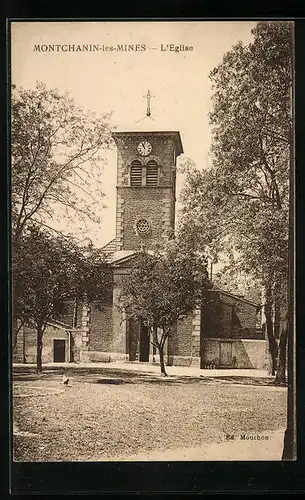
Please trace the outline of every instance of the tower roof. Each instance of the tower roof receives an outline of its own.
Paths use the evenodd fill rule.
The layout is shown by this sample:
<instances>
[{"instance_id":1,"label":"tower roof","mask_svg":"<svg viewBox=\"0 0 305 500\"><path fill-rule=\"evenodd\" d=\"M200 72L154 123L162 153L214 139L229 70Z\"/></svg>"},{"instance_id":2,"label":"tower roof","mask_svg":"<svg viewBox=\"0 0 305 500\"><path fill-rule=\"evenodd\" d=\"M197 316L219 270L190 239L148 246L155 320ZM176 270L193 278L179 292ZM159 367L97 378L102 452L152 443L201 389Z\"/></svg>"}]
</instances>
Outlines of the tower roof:
<instances>
[{"instance_id":1,"label":"tower roof","mask_svg":"<svg viewBox=\"0 0 305 500\"><path fill-rule=\"evenodd\" d=\"M157 132L166 130L168 129L167 125L164 129L164 124L161 125L161 123L151 116L145 115L144 117L130 124L126 124L121 126L116 129L117 132Z\"/></svg>"},{"instance_id":2,"label":"tower roof","mask_svg":"<svg viewBox=\"0 0 305 500\"><path fill-rule=\"evenodd\" d=\"M114 137L127 134L142 134L156 133L164 135L171 135L175 136L176 145L177 149L177 155L183 154L183 148L180 133L178 130L175 130L171 127L161 123L151 116L146 115L141 119L131 124L123 125L116 128L112 133Z\"/></svg>"},{"instance_id":3,"label":"tower roof","mask_svg":"<svg viewBox=\"0 0 305 500\"><path fill-rule=\"evenodd\" d=\"M147 95L142 97L144 97L147 99L147 106L146 115L142 118L130 124L123 124L117 127L113 132L114 139L117 135L124 134L137 133L142 134L149 133L170 134L175 136L175 138L177 149L177 155L183 154L183 148L180 133L179 131L174 129L169 123L164 122L164 120L156 119L156 116L153 117L151 112L150 101L153 96L151 95L148 89Z\"/></svg>"}]
</instances>

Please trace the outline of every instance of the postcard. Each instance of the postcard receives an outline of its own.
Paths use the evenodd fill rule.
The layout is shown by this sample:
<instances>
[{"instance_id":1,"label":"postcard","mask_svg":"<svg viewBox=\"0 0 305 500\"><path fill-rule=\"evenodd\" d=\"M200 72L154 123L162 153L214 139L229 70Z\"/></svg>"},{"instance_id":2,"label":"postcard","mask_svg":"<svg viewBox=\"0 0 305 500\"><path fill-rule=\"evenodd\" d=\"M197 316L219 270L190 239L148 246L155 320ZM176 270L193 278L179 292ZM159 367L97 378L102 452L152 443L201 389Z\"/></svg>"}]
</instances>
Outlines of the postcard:
<instances>
[{"instance_id":1,"label":"postcard","mask_svg":"<svg viewBox=\"0 0 305 500\"><path fill-rule=\"evenodd\" d=\"M11 80L12 326L13 462L101 462L276 461L296 459L293 270L293 235L289 229L293 212L294 140L294 106L293 22L287 21L69 21L13 20L10 25Z\"/></svg>"}]
</instances>

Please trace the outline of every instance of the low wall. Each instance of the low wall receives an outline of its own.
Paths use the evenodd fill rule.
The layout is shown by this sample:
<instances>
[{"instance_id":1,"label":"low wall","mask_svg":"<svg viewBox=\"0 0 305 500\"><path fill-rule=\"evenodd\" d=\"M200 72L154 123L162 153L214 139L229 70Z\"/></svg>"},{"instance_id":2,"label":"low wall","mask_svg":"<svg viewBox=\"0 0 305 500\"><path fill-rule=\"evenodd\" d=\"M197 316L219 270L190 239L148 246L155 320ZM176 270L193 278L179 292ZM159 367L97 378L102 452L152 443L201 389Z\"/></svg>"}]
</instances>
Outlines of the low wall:
<instances>
[{"instance_id":1,"label":"low wall","mask_svg":"<svg viewBox=\"0 0 305 500\"><path fill-rule=\"evenodd\" d=\"M42 363L54 362L54 339L65 340L65 361L70 362L69 341L69 337L67 331L59 326L52 325L48 325L43 335ZM36 332L32 329L24 326L24 331L19 331L19 340L17 354L14 361L29 363L36 363L37 349L37 341Z\"/></svg>"},{"instance_id":2,"label":"low wall","mask_svg":"<svg viewBox=\"0 0 305 500\"><path fill-rule=\"evenodd\" d=\"M85 363L88 362L88 363L93 362L108 362L120 360L128 360L128 354L125 354L113 352L91 351L81 351L80 361Z\"/></svg>"},{"instance_id":3,"label":"low wall","mask_svg":"<svg viewBox=\"0 0 305 500\"><path fill-rule=\"evenodd\" d=\"M202 355L203 359L203 366L207 366L211 364L222 367L257 369L266 369L266 345L265 340L241 339L220 339L212 338L212 339L203 339ZM230 355L227 356L226 361L223 360L221 354L221 343L230 344Z\"/></svg>"},{"instance_id":4,"label":"low wall","mask_svg":"<svg viewBox=\"0 0 305 500\"><path fill-rule=\"evenodd\" d=\"M167 362L168 366L196 366L200 367L200 357L184 356L179 356L169 355L168 358Z\"/></svg>"},{"instance_id":5,"label":"low wall","mask_svg":"<svg viewBox=\"0 0 305 500\"><path fill-rule=\"evenodd\" d=\"M81 354L81 362L85 363L98 362L102 362L106 363L116 361L129 361L129 355L120 353L112 352L90 351L83 351ZM200 366L200 357L182 356L167 356L165 353L164 357L166 366ZM160 362L158 354L150 354L149 359L149 363L158 364Z\"/></svg>"}]
</instances>

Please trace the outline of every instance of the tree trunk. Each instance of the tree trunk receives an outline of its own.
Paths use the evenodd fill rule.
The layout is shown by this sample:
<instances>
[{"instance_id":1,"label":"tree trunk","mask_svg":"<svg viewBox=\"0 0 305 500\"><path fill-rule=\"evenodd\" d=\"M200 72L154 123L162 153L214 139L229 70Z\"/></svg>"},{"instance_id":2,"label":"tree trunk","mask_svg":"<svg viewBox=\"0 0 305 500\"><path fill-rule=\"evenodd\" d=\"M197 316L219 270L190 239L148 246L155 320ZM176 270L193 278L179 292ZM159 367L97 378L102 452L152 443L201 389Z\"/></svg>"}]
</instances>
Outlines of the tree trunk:
<instances>
[{"instance_id":1,"label":"tree trunk","mask_svg":"<svg viewBox=\"0 0 305 500\"><path fill-rule=\"evenodd\" d=\"M286 351L287 347L288 329L287 320L281 332L279 346L279 352L278 363L275 382L279 384L285 384L286 380Z\"/></svg>"},{"instance_id":2,"label":"tree trunk","mask_svg":"<svg viewBox=\"0 0 305 500\"><path fill-rule=\"evenodd\" d=\"M42 327L38 327L37 330L37 357L36 361L37 367L37 372L42 372L42 349L43 345L42 343L43 333L43 329Z\"/></svg>"},{"instance_id":3,"label":"tree trunk","mask_svg":"<svg viewBox=\"0 0 305 500\"><path fill-rule=\"evenodd\" d=\"M22 332L23 340L22 345L23 343L23 364L26 364L26 343L24 327L23 326Z\"/></svg>"},{"instance_id":4,"label":"tree trunk","mask_svg":"<svg viewBox=\"0 0 305 500\"><path fill-rule=\"evenodd\" d=\"M164 356L164 344L158 344L159 355L160 357L160 362L161 374L165 376L167 376L166 369L165 371Z\"/></svg>"},{"instance_id":5,"label":"tree trunk","mask_svg":"<svg viewBox=\"0 0 305 500\"><path fill-rule=\"evenodd\" d=\"M281 299L277 298L274 305L275 309L274 310L274 335L276 339L279 339L281 334L281 311L280 300Z\"/></svg>"},{"instance_id":6,"label":"tree trunk","mask_svg":"<svg viewBox=\"0 0 305 500\"><path fill-rule=\"evenodd\" d=\"M152 336L153 352L153 362L155 362L156 347L157 343L157 327L155 326L153 326L151 330L152 332Z\"/></svg>"},{"instance_id":7,"label":"tree trunk","mask_svg":"<svg viewBox=\"0 0 305 500\"><path fill-rule=\"evenodd\" d=\"M272 317L271 302L269 296L267 296L267 298L265 308L266 326L266 330L268 341L269 351L271 359L271 374L275 376L276 369L277 345L276 338L275 340L274 333Z\"/></svg>"}]
</instances>

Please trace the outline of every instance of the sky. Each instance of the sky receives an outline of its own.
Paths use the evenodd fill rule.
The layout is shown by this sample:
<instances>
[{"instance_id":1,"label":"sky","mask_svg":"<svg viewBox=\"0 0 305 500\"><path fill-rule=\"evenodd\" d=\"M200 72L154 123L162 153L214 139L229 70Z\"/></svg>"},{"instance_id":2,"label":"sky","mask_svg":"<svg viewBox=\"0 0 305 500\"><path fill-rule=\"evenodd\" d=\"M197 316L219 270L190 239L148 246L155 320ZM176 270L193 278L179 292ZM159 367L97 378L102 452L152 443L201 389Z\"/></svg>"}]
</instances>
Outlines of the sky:
<instances>
[{"instance_id":1,"label":"sky","mask_svg":"<svg viewBox=\"0 0 305 500\"><path fill-rule=\"evenodd\" d=\"M252 40L251 30L257 23L244 21L192 22L85 22L75 21L71 22L12 22L11 69L12 83L18 87L33 88L37 81L42 81L50 88L56 88L63 92L68 91L78 104L98 115L112 110L112 124L119 126L131 124L145 116L146 108L145 95L149 89L154 97L151 102L152 115L161 125L180 131L185 155L193 160L198 168L203 169L208 165L211 136L208 114L211 109L212 88L208 76L211 70L221 62L224 54L239 40L248 45ZM107 206L101 211L102 221L100 226L89 226L88 235L98 247L115 237L116 161L116 151L108 152L102 180L105 196L100 203ZM145 45L146 50L132 51L107 51L102 48L121 45ZM67 50L67 46L98 45L99 50L83 51ZM59 46L54 52L33 49L35 45L53 45ZM177 173L177 192L178 198L183 186L184 175ZM188 45L192 50L169 50L171 45L184 49ZM178 199L177 210L180 206Z\"/></svg>"}]
</instances>

